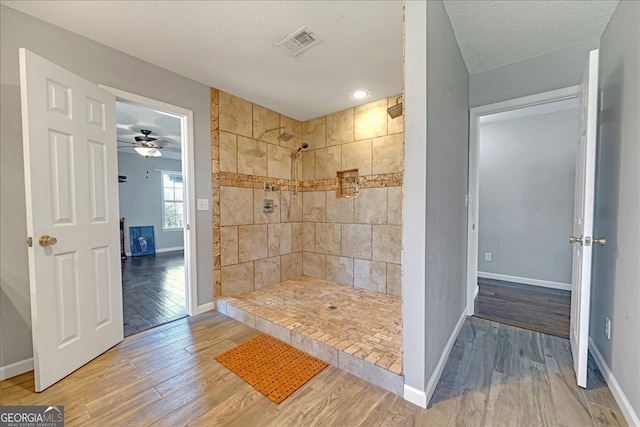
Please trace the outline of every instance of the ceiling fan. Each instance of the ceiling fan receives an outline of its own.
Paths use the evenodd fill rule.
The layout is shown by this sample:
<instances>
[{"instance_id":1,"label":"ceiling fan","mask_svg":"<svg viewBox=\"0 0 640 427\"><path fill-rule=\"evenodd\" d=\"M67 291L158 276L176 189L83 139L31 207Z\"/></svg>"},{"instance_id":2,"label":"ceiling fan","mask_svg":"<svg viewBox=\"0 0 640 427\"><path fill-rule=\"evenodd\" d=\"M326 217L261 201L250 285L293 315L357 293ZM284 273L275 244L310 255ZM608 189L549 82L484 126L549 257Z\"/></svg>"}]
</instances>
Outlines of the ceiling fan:
<instances>
[{"instance_id":1,"label":"ceiling fan","mask_svg":"<svg viewBox=\"0 0 640 427\"><path fill-rule=\"evenodd\" d=\"M141 129L140 132L144 135L140 136L135 136L135 143L130 142L121 140L118 140L119 142L132 145L136 152L142 156L147 157L159 157L163 154L159 151L165 147L159 144L158 138L156 138L149 136L152 132L146 129Z\"/></svg>"}]
</instances>

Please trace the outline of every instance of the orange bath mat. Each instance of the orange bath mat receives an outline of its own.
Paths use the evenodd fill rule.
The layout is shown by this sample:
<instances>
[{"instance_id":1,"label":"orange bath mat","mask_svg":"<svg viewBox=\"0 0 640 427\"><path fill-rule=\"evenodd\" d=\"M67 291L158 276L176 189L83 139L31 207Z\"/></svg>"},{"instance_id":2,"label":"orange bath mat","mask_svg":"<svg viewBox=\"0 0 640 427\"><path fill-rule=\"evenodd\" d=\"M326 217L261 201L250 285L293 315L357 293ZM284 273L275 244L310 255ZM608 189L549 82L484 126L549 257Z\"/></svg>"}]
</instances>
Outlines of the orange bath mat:
<instances>
[{"instance_id":1,"label":"orange bath mat","mask_svg":"<svg viewBox=\"0 0 640 427\"><path fill-rule=\"evenodd\" d=\"M266 334L262 334L216 357L215 359L247 382L268 398L274 402L279 403L325 368L328 364Z\"/></svg>"}]
</instances>

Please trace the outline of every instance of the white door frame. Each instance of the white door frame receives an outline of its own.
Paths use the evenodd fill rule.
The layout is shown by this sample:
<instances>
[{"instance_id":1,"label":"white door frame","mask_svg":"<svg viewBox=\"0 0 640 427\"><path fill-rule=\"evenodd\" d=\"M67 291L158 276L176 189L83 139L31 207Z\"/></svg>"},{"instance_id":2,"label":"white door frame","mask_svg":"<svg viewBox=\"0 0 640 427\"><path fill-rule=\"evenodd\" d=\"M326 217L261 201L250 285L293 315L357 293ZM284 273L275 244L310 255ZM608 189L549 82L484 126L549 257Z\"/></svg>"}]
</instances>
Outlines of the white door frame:
<instances>
[{"instance_id":1,"label":"white door frame","mask_svg":"<svg viewBox=\"0 0 640 427\"><path fill-rule=\"evenodd\" d=\"M197 301L197 277L196 254L196 219L195 215L196 207L195 196L194 145L193 112L189 110L149 98L110 87L103 85L98 85L115 95L117 99L137 104L148 108L175 116L181 121L181 129L182 171L186 204L185 205L185 216L187 220L185 224L184 235L185 279L185 289L187 305L187 314L191 316L198 314Z\"/></svg>"},{"instance_id":2,"label":"white door frame","mask_svg":"<svg viewBox=\"0 0 640 427\"><path fill-rule=\"evenodd\" d=\"M580 85L560 89L486 105L470 108L469 117L469 171L468 196L469 204L468 208L467 265L467 315L472 316L474 312L474 302L478 292L477 278L478 270L478 226L479 186L478 154L479 142L479 119L485 116L526 107L564 100L578 97L580 93Z\"/></svg>"}]
</instances>

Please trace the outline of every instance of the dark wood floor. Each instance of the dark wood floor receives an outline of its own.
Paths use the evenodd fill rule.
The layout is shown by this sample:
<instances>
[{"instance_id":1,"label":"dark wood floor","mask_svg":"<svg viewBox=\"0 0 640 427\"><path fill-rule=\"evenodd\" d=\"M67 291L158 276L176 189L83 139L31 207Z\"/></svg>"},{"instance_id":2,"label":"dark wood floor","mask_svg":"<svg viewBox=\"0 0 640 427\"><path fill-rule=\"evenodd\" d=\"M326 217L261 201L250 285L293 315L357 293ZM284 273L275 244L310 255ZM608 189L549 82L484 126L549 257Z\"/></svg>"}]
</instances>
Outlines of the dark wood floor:
<instances>
[{"instance_id":1,"label":"dark wood floor","mask_svg":"<svg viewBox=\"0 0 640 427\"><path fill-rule=\"evenodd\" d=\"M478 278L479 293L475 301L475 315L486 319L552 335L568 338L569 334L570 298L569 291L527 285L482 278Z\"/></svg>"},{"instance_id":2,"label":"dark wood floor","mask_svg":"<svg viewBox=\"0 0 640 427\"><path fill-rule=\"evenodd\" d=\"M187 316L185 296L184 267L184 251L176 251L141 257L129 257L122 265L124 332L125 336Z\"/></svg>"}]
</instances>

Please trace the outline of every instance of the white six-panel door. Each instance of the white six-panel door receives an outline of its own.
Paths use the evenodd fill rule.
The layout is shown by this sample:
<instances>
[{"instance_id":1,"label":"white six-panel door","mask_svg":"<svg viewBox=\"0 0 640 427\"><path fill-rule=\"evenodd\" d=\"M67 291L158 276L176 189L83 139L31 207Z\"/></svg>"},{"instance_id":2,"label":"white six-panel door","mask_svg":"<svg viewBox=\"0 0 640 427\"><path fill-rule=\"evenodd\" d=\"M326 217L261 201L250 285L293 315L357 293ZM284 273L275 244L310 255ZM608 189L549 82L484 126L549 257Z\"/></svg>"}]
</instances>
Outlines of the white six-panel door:
<instances>
[{"instance_id":1,"label":"white six-panel door","mask_svg":"<svg viewBox=\"0 0 640 427\"><path fill-rule=\"evenodd\" d=\"M20 69L28 236L32 237L32 245L29 249L29 273L36 391L43 390L102 353L123 339L122 302L118 214L118 206L115 99L110 93L25 49L20 49Z\"/></svg>"},{"instance_id":2,"label":"white six-panel door","mask_svg":"<svg viewBox=\"0 0 640 427\"><path fill-rule=\"evenodd\" d=\"M574 366L578 386L587 387L587 373L591 274L593 239L593 228L596 152L598 89L598 49L590 52L585 72L583 76L581 98L581 114L576 165L574 220L573 236L571 236L573 248L572 286L571 303L570 334L570 340Z\"/></svg>"}]
</instances>

